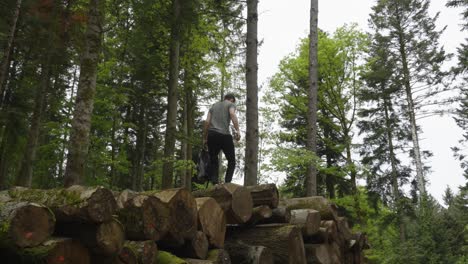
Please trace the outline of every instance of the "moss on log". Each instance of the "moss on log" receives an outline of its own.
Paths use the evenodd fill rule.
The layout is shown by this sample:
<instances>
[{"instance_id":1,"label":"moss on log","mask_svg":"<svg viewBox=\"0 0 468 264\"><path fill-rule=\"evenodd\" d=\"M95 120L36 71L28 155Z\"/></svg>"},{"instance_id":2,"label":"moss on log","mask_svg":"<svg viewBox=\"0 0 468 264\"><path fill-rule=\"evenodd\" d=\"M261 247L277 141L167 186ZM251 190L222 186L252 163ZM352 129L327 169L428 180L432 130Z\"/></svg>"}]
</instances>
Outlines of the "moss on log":
<instances>
[{"instance_id":1,"label":"moss on log","mask_svg":"<svg viewBox=\"0 0 468 264\"><path fill-rule=\"evenodd\" d=\"M226 219L228 224L242 224L247 222L250 218L252 214L253 204L252 197L249 190L242 186L236 184L230 183L223 184L218 184L213 187L208 189L200 190L193 192L194 197L211 197L215 199L226 214Z\"/></svg>"},{"instance_id":2,"label":"moss on log","mask_svg":"<svg viewBox=\"0 0 468 264\"><path fill-rule=\"evenodd\" d=\"M275 184L261 184L263 185L246 186L246 187L251 193L252 198L254 207L265 205L273 209L277 207L279 202L279 195L278 190Z\"/></svg>"},{"instance_id":3,"label":"moss on log","mask_svg":"<svg viewBox=\"0 0 468 264\"><path fill-rule=\"evenodd\" d=\"M223 248L224 244L226 229L226 218L224 212L217 202L213 198L209 197L204 197L200 198L196 198L197 207L198 213L198 227L202 232L206 234L208 241L210 246L216 248Z\"/></svg>"},{"instance_id":4,"label":"moss on log","mask_svg":"<svg viewBox=\"0 0 468 264\"><path fill-rule=\"evenodd\" d=\"M168 252L164 251L159 251L157 256L156 258L156 262L154 263L161 264L187 264L187 262L185 260L178 257Z\"/></svg>"},{"instance_id":5,"label":"moss on log","mask_svg":"<svg viewBox=\"0 0 468 264\"><path fill-rule=\"evenodd\" d=\"M0 203L0 247L9 247L13 246L22 247L33 247L39 245L48 239L53 233L55 225L55 218L52 212L47 207L35 203L25 202L18 202L13 201L9 202L4 202Z\"/></svg>"},{"instance_id":6,"label":"moss on log","mask_svg":"<svg viewBox=\"0 0 468 264\"><path fill-rule=\"evenodd\" d=\"M90 255L87 248L82 245L79 241L69 238L52 237L38 246L26 248L18 249L15 251L2 252L2 263L13 263L17 264L24 263L35 263L56 264L60 263L75 264L90 264Z\"/></svg>"},{"instance_id":7,"label":"moss on log","mask_svg":"<svg viewBox=\"0 0 468 264\"><path fill-rule=\"evenodd\" d=\"M34 202L42 204L50 208L55 215L57 222L78 222L101 223L111 220L112 216L115 212L117 207L116 202L111 191L102 187L88 187L75 185L65 189L61 188L44 190L18 187L9 190L8 193L12 200Z\"/></svg>"},{"instance_id":8,"label":"moss on log","mask_svg":"<svg viewBox=\"0 0 468 264\"><path fill-rule=\"evenodd\" d=\"M215 264L230 264L232 263L228 252L226 250L222 249L213 249L208 252L207 259L208 260L212 261Z\"/></svg>"}]
</instances>

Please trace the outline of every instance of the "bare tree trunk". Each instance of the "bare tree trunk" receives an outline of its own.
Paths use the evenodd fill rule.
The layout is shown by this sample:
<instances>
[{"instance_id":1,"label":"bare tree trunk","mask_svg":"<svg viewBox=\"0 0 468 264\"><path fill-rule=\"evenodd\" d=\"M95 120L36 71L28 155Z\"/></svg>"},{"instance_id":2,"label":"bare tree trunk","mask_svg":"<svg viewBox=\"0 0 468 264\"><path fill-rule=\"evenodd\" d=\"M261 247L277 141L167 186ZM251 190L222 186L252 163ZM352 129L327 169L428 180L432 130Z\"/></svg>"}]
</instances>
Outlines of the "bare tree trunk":
<instances>
[{"instance_id":1,"label":"bare tree trunk","mask_svg":"<svg viewBox=\"0 0 468 264\"><path fill-rule=\"evenodd\" d=\"M89 137L94 100L96 89L97 67L101 50L102 22L103 16L102 14L104 5L103 0L90 0L89 5L89 11L86 34L86 45L81 60L80 75L74 112L73 116L69 146L69 151L67 157L67 164L65 174L64 185L69 186L80 183L84 175L85 167L85 162L87 155L89 144Z\"/></svg>"},{"instance_id":2,"label":"bare tree trunk","mask_svg":"<svg viewBox=\"0 0 468 264\"><path fill-rule=\"evenodd\" d=\"M247 0L247 41L246 76L247 91L246 110L246 130L245 167L244 186L257 185L258 183L257 175L258 169L258 152L259 136L258 113L258 62L257 64L258 42L257 35L258 13L257 9L258 5L258 0Z\"/></svg>"},{"instance_id":3,"label":"bare tree trunk","mask_svg":"<svg viewBox=\"0 0 468 264\"><path fill-rule=\"evenodd\" d=\"M162 188L167 189L173 187L173 166L174 164L173 157L175 149L175 143L176 139L175 136L176 132L178 93L177 94L178 86L179 65L180 45L180 22L181 0L173 0L173 19L171 32L170 55L169 83L168 90L166 131L165 135L164 158L162 181Z\"/></svg>"},{"instance_id":4,"label":"bare tree trunk","mask_svg":"<svg viewBox=\"0 0 468 264\"><path fill-rule=\"evenodd\" d=\"M144 102L140 106L140 111L138 119L138 128L136 150L136 160L133 173L132 182L132 189L135 191L143 191L144 166L145 152L146 148L147 132L147 124L148 126L146 111Z\"/></svg>"},{"instance_id":5,"label":"bare tree trunk","mask_svg":"<svg viewBox=\"0 0 468 264\"><path fill-rule=\"evenodd\" d=\"M37 148L40 131L40 127L42 118L43 110L46 98L47 91L50 84L50 70L51 66L50 64L51 56L47 55L46 62L42 65L41 74L41 82L35 96L35 104L28 136L26 148L23 157L21 164L21 167L16 179L16 185L21 186L27 187L31 187L32 181L33 169L33 165L36 155Z\"/></svg>"},{"instance_id":6,"label":"bare tree trunk","mask_svg":"<svg viewBox=\"0 0 468 264\"><path fill-rule=\"evenodd\" d=\"M387 136L391 167L392 185L394 204L397 212L399 227L400 237L400 241L403 242L406 240L405 227L403 219L403 215L400 202L400 196L398 180L398 176L396 155L394 152L393 137L392 128L390 123L389 108L391 107L389 99L384 99L384 108L386 124L386 128Z\"/></svg>"},{"instance_id":7,"label":"bare tree trunk","mask_svg":"<svg viewBox=\"0 0 468 264\"><path fill-rule=\"evenodd\" d=\"M418 132L418 128L416 123L415 110L414 102L412 94L412 90L410 82L410 73L408 65L408 60L407 58L405 40L403 34L403 29L398 25L398 31L399 51L401 56L401 60L403 69L403 84L405 89L408 109L407 109L410 121L412 138L413 146L414 161L416 166L416 172L417 184L420 194L420 202L422 197L426 195L425 187L424 174L419 143Z\"/></svg>"},{"instance_id":8,"label":"bare tree trunk","mask_svg":"<svg viewBox=\"0 0 468 264\"><path fill-rule=\"evenodd\" d=\"M7 45L3 55L2 61L0 67L0 98L3 98L4 90L4 85L8 74L10 61L10 55L13 47L13 43L15 38L17 22L19 17L22 1L23 0L17 0L15 9L11 26L7 42Z\"/></svg>"},{"instance_id":9,"label":"bare tree trunk","mask_svg":"<svg viewBox=\"0 0 468 264\"><path fill-rule=\"evenodd\" d=\"M309 51L309 79L308 102L308 110L307 117L308 121L307 138L307 149L315 154L317 147L317 107L318 85L318 56L317 52L318 40L318 0L311 0L310 19L310 33L309 40L310 38ZM306 196L312 196L317 195L317 170L315 164L311 163L307 168L306 185Z\"/></svg>"}]
</instances>

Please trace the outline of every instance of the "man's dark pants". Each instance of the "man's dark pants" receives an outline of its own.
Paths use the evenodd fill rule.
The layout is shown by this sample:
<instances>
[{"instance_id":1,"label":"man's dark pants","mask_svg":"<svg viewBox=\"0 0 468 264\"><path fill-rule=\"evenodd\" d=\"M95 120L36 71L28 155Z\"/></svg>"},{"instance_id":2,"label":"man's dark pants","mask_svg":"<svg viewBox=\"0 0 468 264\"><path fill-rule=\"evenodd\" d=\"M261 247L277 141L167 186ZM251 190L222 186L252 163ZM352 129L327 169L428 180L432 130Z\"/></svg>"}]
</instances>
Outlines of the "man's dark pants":
<instances>
[{"instance_id":1,"label":"man's dark pants","mask_svg":"<svg viewBox=\"0 0 468 264\"><path fill-rule=\"evenodd\" d=\"M219 164L218 153L222 150L228 162L228 164L225 176L225 183L231 182L235 168L236 163L235 158L235 151L232 136L215 132L213 131L209 131L207 141L210 158L210 165L208 171L210 179L213 184L217 184L219 182L218 177Z\"/></svg>"}]
</instances>

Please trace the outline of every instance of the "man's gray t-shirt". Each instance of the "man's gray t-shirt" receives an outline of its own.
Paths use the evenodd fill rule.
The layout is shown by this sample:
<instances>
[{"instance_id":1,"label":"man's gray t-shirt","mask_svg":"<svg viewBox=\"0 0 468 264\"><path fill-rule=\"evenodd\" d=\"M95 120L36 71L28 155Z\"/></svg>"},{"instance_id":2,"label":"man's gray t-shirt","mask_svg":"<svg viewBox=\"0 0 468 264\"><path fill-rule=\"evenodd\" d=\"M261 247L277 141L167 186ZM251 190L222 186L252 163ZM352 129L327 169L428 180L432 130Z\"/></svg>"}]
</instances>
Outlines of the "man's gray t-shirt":
<instances>
[{"instance_id":1,"label":"man's gray t-shirt","mask_svg":"<svg viewBox=\"0 0 468 264\"><path fill-rule=\"evenodd\" d=\"M229 127L231 120L229 110L232 108L236 109L236 108L235 104L227 100L224 100L224 101L216 103L210 108L209 112L211 115L211 120L210 124L209 131L214 131L223 134L231 135L229 128Z\"/></svg>"}]
</instances>

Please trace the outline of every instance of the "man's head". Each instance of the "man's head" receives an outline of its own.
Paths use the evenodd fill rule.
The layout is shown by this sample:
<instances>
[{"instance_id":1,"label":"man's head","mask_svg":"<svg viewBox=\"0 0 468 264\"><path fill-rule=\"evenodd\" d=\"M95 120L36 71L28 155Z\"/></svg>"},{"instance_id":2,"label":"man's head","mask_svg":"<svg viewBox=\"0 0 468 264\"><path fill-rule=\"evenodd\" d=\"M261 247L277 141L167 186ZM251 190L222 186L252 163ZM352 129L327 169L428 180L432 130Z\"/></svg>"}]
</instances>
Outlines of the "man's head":
<instances>
[{"instance_id":1,"label":"man's head","mask_svg":"<svg viewBox=\"0 0 468 264\"><path fill-rule=\"evenodd\" d=\"M234 103L236 102L235 95L231 93L229 93L224 96L224 100L228 100Z\"/></svg>"}]
</instances>

